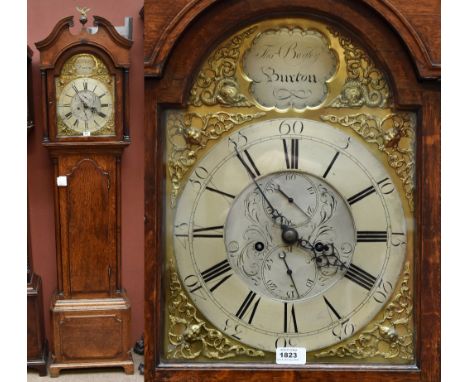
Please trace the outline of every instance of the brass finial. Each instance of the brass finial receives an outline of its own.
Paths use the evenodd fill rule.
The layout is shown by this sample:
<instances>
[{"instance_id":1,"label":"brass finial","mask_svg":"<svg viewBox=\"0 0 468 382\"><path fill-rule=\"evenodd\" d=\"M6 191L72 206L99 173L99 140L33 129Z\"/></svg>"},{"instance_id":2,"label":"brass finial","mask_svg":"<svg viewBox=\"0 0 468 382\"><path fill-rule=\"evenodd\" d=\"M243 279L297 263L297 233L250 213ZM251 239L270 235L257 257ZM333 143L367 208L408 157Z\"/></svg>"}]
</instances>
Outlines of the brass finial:
<instances>
[{"instance_id":1,"label":"brass finial","mask_svg":"<svg viewBox=\"0 0 468 382\"><path fill-rule=\"evenodd\" d=\"M84 7L80 8L79 6L76 6L76 10L80 13L80 20L79 18L80 23L84 26L86 23L88 19L87 18L87 12L91 11L90 10L90 8Z\"/></svg>"}]
</instances>

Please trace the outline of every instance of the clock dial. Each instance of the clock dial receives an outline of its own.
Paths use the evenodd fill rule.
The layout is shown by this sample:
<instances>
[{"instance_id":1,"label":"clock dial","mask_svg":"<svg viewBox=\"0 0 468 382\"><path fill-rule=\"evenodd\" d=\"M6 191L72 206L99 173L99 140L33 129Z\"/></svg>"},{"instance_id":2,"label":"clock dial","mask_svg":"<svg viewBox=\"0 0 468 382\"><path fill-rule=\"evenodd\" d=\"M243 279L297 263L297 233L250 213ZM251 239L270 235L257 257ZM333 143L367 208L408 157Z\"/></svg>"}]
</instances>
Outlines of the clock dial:
<instances>
[{"instance_id":1,"label":"clock dial","mask_svg":"<svg viewBox=\"0 0 468 382\"><path fill-rule=\"evenodd\" d=\"M260 122L238 130L215 145L195 166L178 200L173 229L173 246L180 277L193 302L213 325L235 339L254 347L273 352L277 346L301 346L310 351L340 342L365 326L384 306L397 282L405 256L406 227L401 202L389 175L381 164L363 145L341 131L323 123L305 119L290 118Z\"/></svg>"},{"instance_id":2,"label":"clock dial","mask_svg":"<svg viewBox=\"0 0 468 382\"><path fill-rule=\"evenodd\" d=\"M84 77L73 80L64 86L59 97L57 105L58 115L62 122L70 129L78 133L89 134L101 130L113 117L113 98L111 90L102 82L93 78L88 78Z\"/></svg>"}]
</instances>

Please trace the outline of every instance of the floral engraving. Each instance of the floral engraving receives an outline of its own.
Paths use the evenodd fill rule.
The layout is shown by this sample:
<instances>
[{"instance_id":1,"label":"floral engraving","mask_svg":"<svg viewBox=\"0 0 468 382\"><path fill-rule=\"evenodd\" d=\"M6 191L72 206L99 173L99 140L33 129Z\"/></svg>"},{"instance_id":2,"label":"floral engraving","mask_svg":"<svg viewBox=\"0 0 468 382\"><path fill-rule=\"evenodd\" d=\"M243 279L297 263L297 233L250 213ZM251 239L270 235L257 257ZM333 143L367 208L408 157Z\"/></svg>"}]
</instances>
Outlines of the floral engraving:
<instances>
[{"instance_id":1,"label":"floral engraving","mask_svg":"<svg viewBox=\"0 0 468 382\"><path fill-rule=\"evenodd\" d=\"M414 151L415 139L416 116L412 113L392 113L382 118L369 114L361 113L358 114L342 116L330 115L322 115L320 119L351 128L356 132L367 142L377 145L379 150L383 152L387 155L388 164L393 168L400 179L402 183L411 211L414 211L414 205L413 196L415 185L414 179L415 173L415 155Z\"/></svg>"}]
</instances>

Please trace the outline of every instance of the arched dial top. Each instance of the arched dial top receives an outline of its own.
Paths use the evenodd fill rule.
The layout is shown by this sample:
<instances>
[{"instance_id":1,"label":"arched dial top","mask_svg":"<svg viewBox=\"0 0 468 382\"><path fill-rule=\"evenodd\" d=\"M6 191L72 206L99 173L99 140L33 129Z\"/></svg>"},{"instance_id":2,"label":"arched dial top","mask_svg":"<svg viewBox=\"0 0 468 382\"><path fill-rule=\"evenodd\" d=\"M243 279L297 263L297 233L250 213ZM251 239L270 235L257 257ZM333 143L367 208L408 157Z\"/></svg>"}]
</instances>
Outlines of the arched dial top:
<instances>
[{"instance_id":1,"label":"arched dial top","mask_svg":"<svg viewBox=\"0 0 468 382\"><path fill-rule=\"evenodd\" d=\"M180 277L191 299L209 321L220 330L237 340L265 351L274 351L277 346L301 346L311 351L340 342L366 325L384 306L397 282L405 258L406 226L400 199L389 174L376 158L360 143L343 132L324 123L304 119L290 118L259 122L238 130L216 144L198 163L192 172L178 200L173 229L173 245Z\"/></svg>"}]
</instances>

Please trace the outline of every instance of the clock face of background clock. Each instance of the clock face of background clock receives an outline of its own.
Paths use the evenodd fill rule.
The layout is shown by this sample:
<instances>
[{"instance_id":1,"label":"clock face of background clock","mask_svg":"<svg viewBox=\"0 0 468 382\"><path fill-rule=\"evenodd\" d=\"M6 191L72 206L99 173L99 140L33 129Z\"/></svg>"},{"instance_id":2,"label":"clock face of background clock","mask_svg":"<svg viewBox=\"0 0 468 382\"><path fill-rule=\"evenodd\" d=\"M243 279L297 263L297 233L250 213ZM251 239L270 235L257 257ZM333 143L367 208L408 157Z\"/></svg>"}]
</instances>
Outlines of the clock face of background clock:
<instances>
[{"instance_id":1,"label":"clock face of background clock","mask_svg":"<svg viewBox=\"0 0 468 382\"><path fill-rule=\"evenodd\" d=\"M113 114L113 102L111 94L105 85L101 82L92 78L83 77L74 80L68 83L63 89L59 98L58 106L59 115L65 125L69 128L77 132L95 132L105 126Z\"/></svg>"},{"instance_id":2,"label":"clock face of background clock","mask_svg":"<svg viewBox=\"0 0 468 382\"><path fill-rule=\"evenodd\" d=\"M95 55L82 53L73 56L66 61L56 82L57 104L57 135L63 137L100 135L105 136L115 134L114 113L114 79L103 62Z\"/></svg>"},{"instance_id":3,"label":"clock face of background clock","mask_svg":"<svg viewBox=\"0 0 468 382\"><path fill-rule=\"evenodd\" d=\"M405 258L406 226L400 199L389 174L364 146L349 136L326 124L304 119L287 118L266 121L243 128L216 144L194 168L180 197L174 221L174 251L181 280L194 304L213 325L235 339L258 349L274 351L277 346L304 346L308 351L323 348L348 338L368 323L383 306L394 290Z\"/></svg>"}]
</instances>

